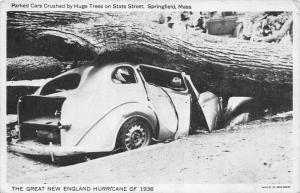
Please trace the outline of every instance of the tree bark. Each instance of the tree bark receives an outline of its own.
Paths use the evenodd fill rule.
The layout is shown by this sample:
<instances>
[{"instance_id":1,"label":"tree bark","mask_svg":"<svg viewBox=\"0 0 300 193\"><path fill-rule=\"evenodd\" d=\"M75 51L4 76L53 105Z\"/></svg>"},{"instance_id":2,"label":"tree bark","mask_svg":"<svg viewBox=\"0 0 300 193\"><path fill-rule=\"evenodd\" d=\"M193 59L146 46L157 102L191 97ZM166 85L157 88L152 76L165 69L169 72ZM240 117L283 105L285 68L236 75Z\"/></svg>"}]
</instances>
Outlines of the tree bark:
<instances>
[{"instance_id":1,"label":"tree bark","mask_svg":"<svg viewBox=\"0 0 300 193\"><path fill-rule=\"evenodd\" d=\"M21 56L13 58L8 58L7 61L7 80L10 81L20 80L24 80L43 79L53 77L63 72L68 68L72 67L73 68L79 66L88 64L91 61L60 61L52 57L40 56Z\"/></svg>"},{"instance_id":2,"label":"tree bark","mask_svg":"<svg viewBox=\"0 0 300 193\"><path fill-rule=\"evenodd\" d=\"M200 92L208 90L213 92L220 96L249 96L262 98L275 101L283 101L292 102L292 74L293 70L292 61L292 48L280 45L258 42L252 42L236 39L218 37L200 33L193 30L174 31L165 24L159 24L159 14L155 15L151 12L116 12L102 13L80 12L8 12L8 57L13 57L24 54L31 55L41 55L52 56L62 61L67 60L89 60L95 58L94 63L100 65L106 62L123 61L135 63L143 63L183 71L189 73ZM25 43L21 44L15 39L22 36Z\"/></svg>"}]
</instances>

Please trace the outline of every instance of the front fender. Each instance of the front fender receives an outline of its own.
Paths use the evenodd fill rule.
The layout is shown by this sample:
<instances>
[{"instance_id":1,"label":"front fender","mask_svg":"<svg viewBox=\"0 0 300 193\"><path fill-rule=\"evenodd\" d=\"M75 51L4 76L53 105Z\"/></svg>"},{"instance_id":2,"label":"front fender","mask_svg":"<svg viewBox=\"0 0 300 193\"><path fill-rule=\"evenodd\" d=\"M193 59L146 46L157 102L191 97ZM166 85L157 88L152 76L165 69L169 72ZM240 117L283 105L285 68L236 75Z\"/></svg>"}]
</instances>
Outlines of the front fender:
<instances>
[{"instance_id":1,"label":"front fender","mask_svg":"<svg viewBox=\"0 0 300 193\"><path fill-rule=\"evenodd\" d=\"M259 108L252 97L230 97L225 111L224 114L225 125L231 125L231 126L248 122L252 119L251 118L250 113L251 115L253 111L258 111L258 107Z\"/></svg>"},{"instance_id":2,"label":"front fender","mask_svg":"<svg viewBox=\"0 0 300 193\"><path fill-rule=\"evenodd\" d=\"M219 98L211 92L207 91L208 92L201 93L199 96L198 102L201 107L206 120L209 131L210 131L214 130L217 126L220 119L221 109Z\"/></svg>"},{"instance_id":3,"label":"front fender","mask_svg":"<svg viewBox=\"0 0 300 193\"><path fill-rule=\"evenodd\" d=\"M120 105L112 110L104 116L99 119L96 124L95 124L77 141L76 146L81 146L87 148L91 152L106 152L114 150L118 134L121 127L125 121L133 117L139 117L143 118L148 121L152 128L154 134L158 132L158 124L157 119L153 110L149 106L139 103L135 102L131 102Z\"/></svg>"}]
</instances>

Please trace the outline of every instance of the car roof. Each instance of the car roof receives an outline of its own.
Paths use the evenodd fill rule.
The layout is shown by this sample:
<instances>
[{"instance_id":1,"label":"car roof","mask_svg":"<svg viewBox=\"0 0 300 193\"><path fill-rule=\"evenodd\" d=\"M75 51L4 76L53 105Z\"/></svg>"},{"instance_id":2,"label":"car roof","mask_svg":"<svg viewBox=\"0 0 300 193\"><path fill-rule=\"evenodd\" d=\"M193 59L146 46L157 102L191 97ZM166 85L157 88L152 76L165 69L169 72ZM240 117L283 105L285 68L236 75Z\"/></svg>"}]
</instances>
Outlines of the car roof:
<instances>
[{"instance_id":1,"label":"car roof","mask_svg":"<svg viewBox=\"0 0 300 193\"><path fill-rule=\"evenodd\" d=\"M99 65L95 64L92 64L86 65L76 68L70 70L63 74L72 73L78 73L82 74L85 70L92 66L96 69L93 70L97 71L103 68L103 67L108 68L114 68L118 66L124 66L141 67L146 67L150 68L164 71L174 73L182 73L179 71L173 70L165 68L155 66L146 64L139 64L137 65L132 63L126 62L120 62L116 63L107 63Z\"/></svg>"},{"instance_id":2,"label":"car roof","mask_svg":"<svg viewBox=\"0 0 300 193\"><path fill-rule=\"evenodd\" d=\"M146 64L140 64L137 66L142 67L146 67L155 69L169 72L174 73L182 73L179 71L173 70L165 68L155 66Z\"/></svg>"}]
</instances>

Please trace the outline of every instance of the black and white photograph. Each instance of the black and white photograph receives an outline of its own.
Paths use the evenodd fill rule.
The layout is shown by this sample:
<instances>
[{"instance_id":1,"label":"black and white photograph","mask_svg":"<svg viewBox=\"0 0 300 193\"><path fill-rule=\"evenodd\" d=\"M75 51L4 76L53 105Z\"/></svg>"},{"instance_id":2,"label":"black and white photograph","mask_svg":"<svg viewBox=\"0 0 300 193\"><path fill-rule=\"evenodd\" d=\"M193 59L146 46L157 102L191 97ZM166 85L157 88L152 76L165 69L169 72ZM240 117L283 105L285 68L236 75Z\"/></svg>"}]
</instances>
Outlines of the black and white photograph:
<instances>
[{"instance_id":1,"label":"black and white photograph","mask_svg":"<svg viewBox=\"0 0 300 193\"><path fill-rule=\"evenodd\" d=\"M299 70L299 43L299 9L285 8L284 1L264 3L259 9L245 8L247 3L240 9L238 1L231 1L226 8L220 10L220 2L202 7L200 2L192 1L159 2L131 1L59 1L27 1L1 1L1 14L5 16L1 24L1 40L7 43L1 45L1 103L1 192L208 192L299 192L299 122L295 116L299 115L299 91L296 74ZM287 1L290 6L297 2Z\"/></svg>"}]
</instances>

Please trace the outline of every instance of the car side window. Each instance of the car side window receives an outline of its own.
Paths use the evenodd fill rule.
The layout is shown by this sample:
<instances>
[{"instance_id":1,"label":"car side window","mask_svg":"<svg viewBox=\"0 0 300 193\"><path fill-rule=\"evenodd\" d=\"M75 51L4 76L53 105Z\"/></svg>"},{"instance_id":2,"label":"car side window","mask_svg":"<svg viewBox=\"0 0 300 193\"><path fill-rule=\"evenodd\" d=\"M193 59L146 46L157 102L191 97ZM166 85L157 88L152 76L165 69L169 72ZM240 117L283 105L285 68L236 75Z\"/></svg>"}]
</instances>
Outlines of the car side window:
<instances>
[{"instance_id":1,"label":"car side window","mask_svg":"<svg viewBox=\"0 0 300 193\"><path fill-rule=\"evenodd\" d=\"M140 66L141 72L147 83L153 84L158 86L172 89L176 91L185 91L186 89L186 87L184 83L183 78L181 74L177 72L173 72L159 69L153 68L146 66Z\"/></svg>"},{"instance_id":2,"label":"car side window","mask_svg":"<svg viewBox=\"0 0 300 193\"><path fill-rule=\"evenodd\" d=\"M131 67L125 66L121 66L116 68L112 75L112 80L114 83L121 84L127 84L136 83L137 81L135 76L134 71Z\"/></svg>"},{"instance_id":3,"label":"car side window","mask_svg":"<svg viewBox=\"0 0 300 193\"><path fill-rule=\"evenodd\" d=\"M65 91L72 90L76 89L79 85L81 79L81 75L79 74L68 74L55 79L54 79L46 84L42 89L40 94L42 95L46 95L60 92Z\"/></svg>"}]
</instances>

